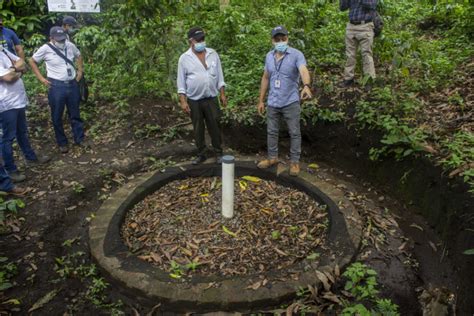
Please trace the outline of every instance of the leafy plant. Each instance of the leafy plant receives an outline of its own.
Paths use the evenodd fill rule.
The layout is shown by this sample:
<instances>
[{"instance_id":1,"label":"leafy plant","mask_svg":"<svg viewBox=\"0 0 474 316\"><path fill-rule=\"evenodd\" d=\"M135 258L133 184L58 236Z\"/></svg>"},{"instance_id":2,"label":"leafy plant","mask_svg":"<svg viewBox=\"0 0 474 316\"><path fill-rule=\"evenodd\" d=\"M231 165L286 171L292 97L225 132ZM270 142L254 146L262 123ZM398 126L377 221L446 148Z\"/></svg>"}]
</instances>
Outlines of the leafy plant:
<instances>
[{"instance_id":1,"label":"leafy plant","mask_svg":"<svg viewBox=\"0 0 474 316\"><path fill-rule=\"evenodd\" d=\"M0 292L10 288L14 286L13 285L10 280L13 277L17 274L17 268L15 264L11 262L8 262L8 258L6 257L0 257Z\"/></svg>"},{"instance_id":2,"label":"leafy plant","mask_svg":"<svg viewBox=\"0 0 474 316\"><path fill-rule=\"evenodd\" d=\"M85 190L85 186L78 182L77 181L73 181L72 184L72 188L74 193L79 194L83 193Z\"/></svg>"},{"instance_id":3,"label":"leafy plant","mask_svg":"<svg viewBox=\"0 0 474 316\"><path fill-rule=\"evenodd\" d=\"M355 262L348 267L346 271L342 275L347 279L344 289L352 294L355 298L355 302L345 302L345 307L342 312L342 315L347 315L394 316L399 315L398 310L398 306L388 299L379 298L377 288L376 271L359 262ZM373 308L369 309L363 304L369 302Z\"/></svg>"},{"instance_id":4,"label":"leafy plant","mask_svg":"<svg viewBox=\"0 0 474 316\"><path fill-rule=\"evenodd\" d=\"M19 208L24 208L25 204L22 200L18 199L14 199L6 200L0 197L0 227L1 227L5 226L5 222L8 216L11 215L16 215L18 211Z\"/></svg>"},{"instance_id":5,"label":"leafy plant","mask_svg":"<svg viewBox=\"0 0 474 316\"><path fill-rule=\"evenodd\" d=\"M344 308L341 315L346 316L350 316L354 315L361 316L371 316L371 312L362 304L358 304Z\"/></svg>"},{"instance_id":6,"label":"leafy plant","mask_svg":"<svg viewBox=\"0 0 474 316\"><path fill-rule=\"evenodd\" d=\"M348 279L345 285L344 289L349 292L353 295L359 300L366 299L370 299L374 298L378 294L376 277L377 275L376 271L359 262L355 262L349 267L347 269L342 275Z\"/></svg>"},{"instance_id":7,"label":"leafy plant","mask_svg":"<svg viewBox=\"0 0 474 316\"><path fill-rule=\"evenodd\" d=\"M77 278L87 284L87 290L85 296L95 307L102 309L107 310L109 314L116 315L123 315L122 309L123 303L119 300L115 302L108 302L106 291L110 285L105 280L105 279L99 276L99 272L95 264L85 264L85 254L82 250L59 257L55 258L55 271L60 276L60 280L58 282L67 278ZM66 244L72 244L74 239L65 241Z\"/></svg>"}]
</instances>

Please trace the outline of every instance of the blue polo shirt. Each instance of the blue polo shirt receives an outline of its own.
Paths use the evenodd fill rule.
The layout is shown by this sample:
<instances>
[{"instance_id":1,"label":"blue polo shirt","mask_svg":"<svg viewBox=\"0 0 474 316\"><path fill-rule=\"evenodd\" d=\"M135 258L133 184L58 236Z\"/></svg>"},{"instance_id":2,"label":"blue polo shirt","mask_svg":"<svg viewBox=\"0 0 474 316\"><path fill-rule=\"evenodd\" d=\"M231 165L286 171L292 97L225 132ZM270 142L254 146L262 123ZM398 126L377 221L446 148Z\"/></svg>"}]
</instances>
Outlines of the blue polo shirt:
<instances>
[{"instance_id":1,"label":"blue polo shirt","mask_svg":"<svg viewBox=\"0 0 474 316\"><path fill-rule=\"evenodd\" d=\"M3 27L2 33L0 36L0 45L1 45L6 49L12 53L16 55L16 53L15 46L21 44L20 40L14 31L5 27Z\"/></svg>"},{"instance_id":2,"label":"blue polo shirt","mask_svg":"<svg viewBox=\"0 0 474 316\"><path fill-rule=\"evenodd\" d=\"M300 100L299 91L299 84L300 78L299 69L302 65L306 65L306 61L302 52L294 48L289 47L282 58L277 62L275 57L277 52L274 49L267 54L265 62L265 69L269 76L269 92L267 102L269 106L276 108L282 108Z\"/></svg>"}]
</instances>

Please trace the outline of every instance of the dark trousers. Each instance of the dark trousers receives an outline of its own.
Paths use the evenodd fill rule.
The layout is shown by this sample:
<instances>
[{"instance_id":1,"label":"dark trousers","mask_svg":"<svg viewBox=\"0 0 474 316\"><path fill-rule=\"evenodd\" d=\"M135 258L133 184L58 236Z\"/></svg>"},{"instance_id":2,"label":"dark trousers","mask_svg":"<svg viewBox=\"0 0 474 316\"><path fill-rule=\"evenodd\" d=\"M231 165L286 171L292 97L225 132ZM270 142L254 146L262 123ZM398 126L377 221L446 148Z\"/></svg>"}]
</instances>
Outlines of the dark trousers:
<instances>
[{"instance_id":1,"label":"dark trousers","mask_svg":"<svg viewBox=\"0 0 474 316\"><path fill-rule=\"evenodd\" d=\"M47 79L52 83L48 93L48 98L51 111L51 116L57 143L60 146L65 146L68 142L64 132L63 121L63 116L65 108L66 107L72 130L74 141L76 144L80 144L84 138L83 122L80 116L80 112L79 108L80 102L80 95L78 83L74 80L66 82L56 80L49 78Z\"/></svg>"},{"instance_id":2,"label":"dark trousers","mask_svg":"<svg viewBox=\"0 0 474 316\"><path fill-rule=\"evenodd\" d=\"M37 157L30 144L28 136L28 132L26 120L26 111L25 107L20 109L12 109L0 113L0 119L2 126L3 135L1 148L5 166L5 169L9 172L17 171L17 167L14 162L13 151L13 142L16 138L19 146L26 159L32 161L37 160Z\"/></svg>"},{"instance_id":3,"label":"dark trousers","mask_svg":"<svg viewBox=\"0 0 474 316\"><path fill-rule=\"evenodd\" d=\"M205 156L206 150L205 138L204 134L206 125L211 139L213 150L216 155L222 155L220 125L219 121L221 116L221 112L217 97L207 98L199 100L188 100L191 112L191 117L193 125L195 140L199 156Z\"/></svg>"},{"instance_id":4,"label":"dark trousers","mask_svg":"<svg viewBox=\"0 0 474 316\"><path fill-rule=\"evenodd\" d=\"M0 166L0 191L7 192L11 192L14 187L14 186L4 167L1 164Z\"/></svg>"}]
</instances>

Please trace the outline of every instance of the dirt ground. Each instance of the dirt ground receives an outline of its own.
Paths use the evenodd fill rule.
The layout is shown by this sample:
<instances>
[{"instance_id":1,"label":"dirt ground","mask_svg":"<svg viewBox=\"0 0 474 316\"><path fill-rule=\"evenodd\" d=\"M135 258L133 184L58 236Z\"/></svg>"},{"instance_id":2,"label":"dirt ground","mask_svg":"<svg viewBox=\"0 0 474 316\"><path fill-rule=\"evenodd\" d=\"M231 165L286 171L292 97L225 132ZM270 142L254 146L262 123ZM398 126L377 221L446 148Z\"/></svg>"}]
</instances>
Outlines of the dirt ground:
<instances>
[{"instance_id":1,"label":"dirt ground","mask_svg":"<svg viewBox=\"0 0 474 316\"><path fill-rule=\"evenodd\" d=\"M26 169L18 157L20 169L25 171L28 180L21 185L32 189L24 199L26 206L17 216L8 220L8 232L0 236L0 255L16 265L18 272L12 279L14 286L0 294L0 314L23 314L80 315L112 314L122 309L126 314L145 315L160 314L167 306L157 306L153 309L141 307L137 302L120 294L119 289L108 286L90 259L87 241L88 223L100 205L114 190L139 174L152 170L158 170L172 163L189 159L194 151L189 130L188 119L169 103L147 100L136 100L127 112L113 105L95 104L87 105L83 110L87 128L87 137L93 140L93 146L88 149L71 146L68 154L60 154L55 145L47 107L32 107L29 116L30 133L33 145L38 152L52 156L52 161L46 165ZM403 315L416 315L422 312L417 297L430 282L435 287L443 285L450 291L455 291L455 280L447 258L438 264L441 252L436 249L440 242L422 218L402 215L408 210L388 195L356 179L349 173L316 161L308 150L304 156L305 163L319 163L318 172L350 197L364 219L366 241L357 259L374 268L379 274L382 294L398 304ZM265 143L260 143L261 137L256 137L246 146L231 146L233 140L226 138L227 146L238 152L264 154ZM341 282L334 282L333 292L340 296ZM287 152L288 138L282 140L283 152ZM45 99L38 101L39 105L45 106Z\"/></svg>"}]
</instances>

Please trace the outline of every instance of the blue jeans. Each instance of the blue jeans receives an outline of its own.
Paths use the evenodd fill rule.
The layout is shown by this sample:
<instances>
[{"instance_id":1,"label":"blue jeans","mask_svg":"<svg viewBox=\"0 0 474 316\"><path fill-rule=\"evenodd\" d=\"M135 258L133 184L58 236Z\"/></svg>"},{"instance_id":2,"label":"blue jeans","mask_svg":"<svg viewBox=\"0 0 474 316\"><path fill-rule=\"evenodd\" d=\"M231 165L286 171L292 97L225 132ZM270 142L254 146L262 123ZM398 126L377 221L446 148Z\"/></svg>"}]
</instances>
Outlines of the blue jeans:
<instances>
[{"instance_id":1,"label":"blue jeans","mask_svg":"<svg viewBox=\"0 0 474 316\"><path fill-rule=\"evenodd\" d=\"M281 117L284 119L287 125L291 141L290 146L290 160L295 163L299 162L301 153L301 143L300 120L300 113L301 111L299 102L295 102L282 108L267 107L267 137L268 155L269 159L274 159L278 157L279 122Z\"/></svg>"},{"instance_id":2,"label":"blue jeans","mask_svg":"<svg viewBox=\"0 0 474 316\"><path fill-rule=\"evenodd\" d=\"M16 138L19 146L26 159L32 161L37 160L37 156L31 147L28 136L28 132L26 120L26 111L25 107L20 109L13 109L0 113L0 117L3 133L2 142L1 146L5 169L9 172L17 171L17 167L14 162L13 151L13 142Z\"/></svg>"},{"instance_id":3,"label":"blue jeans","mask_svg":"<svg viewBox=\"0 0 474 316\"><path fill-rule=\"evenodd\" d=\"M4 167L0 165L0 191L7 192L11 192L14 187L14 186Z\"/></svg>"},{"instance_id":4,"label":"blue jeans","mask_svg":"<svg viewBox=\"0 0 474 316\"><path fill-rule=\"evenodd\" d=\"M59 146L63 146L67 145L68 141L64 132L63 121L63 116L65 108L66 107L72 130L74 141L76 144L80 144L84 138L84 133L83 122L80 116L80 112L79 108L80 102L80 95L78 83L74 80L66 82L48 78L51 83L51 87L49 88L48 97L49 103L51 110L51 116L57 143Z\"/></svg>"}]
</instances>

